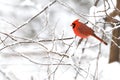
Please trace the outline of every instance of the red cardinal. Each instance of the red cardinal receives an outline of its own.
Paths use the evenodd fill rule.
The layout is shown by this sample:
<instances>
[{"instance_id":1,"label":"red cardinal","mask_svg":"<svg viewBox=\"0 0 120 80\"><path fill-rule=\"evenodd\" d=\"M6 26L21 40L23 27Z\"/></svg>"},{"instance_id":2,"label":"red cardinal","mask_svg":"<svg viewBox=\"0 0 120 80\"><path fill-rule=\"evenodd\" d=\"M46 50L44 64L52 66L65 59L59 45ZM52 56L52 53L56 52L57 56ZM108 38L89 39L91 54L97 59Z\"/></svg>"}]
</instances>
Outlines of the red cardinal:
<instances>
[{"instance_id":1,"label":"red cardinal","mask_svg":"<svg viewBox=\"0 0 120 80\"><path fill-rule=\"evenodd\" d=\"M97 36L96 35L93 30L94 29L92 29L83 23L78 21L80 20L78 19L74 21L71 25L73 28L73 30L76 36L78 36L82 38L86 38L90 36L92 36L99 40L99 41L105 43L103 44L107 45L107 43Z\"/></svg>"}]
</instances>

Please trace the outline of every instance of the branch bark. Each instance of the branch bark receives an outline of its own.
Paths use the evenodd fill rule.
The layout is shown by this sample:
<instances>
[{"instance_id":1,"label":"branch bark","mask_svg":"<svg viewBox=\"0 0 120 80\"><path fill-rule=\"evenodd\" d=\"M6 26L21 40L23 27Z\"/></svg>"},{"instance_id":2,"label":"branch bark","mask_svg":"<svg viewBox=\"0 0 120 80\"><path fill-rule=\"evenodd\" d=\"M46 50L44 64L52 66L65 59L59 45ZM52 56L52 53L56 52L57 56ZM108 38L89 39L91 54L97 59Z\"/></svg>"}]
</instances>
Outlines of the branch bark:
<instances>
[{"instance_id":1,"label":"branch bark","mask_svg":"<svg viewBox=\"0 0 120 80\"><path fill-rule=\"evenodd\" d=\"M119 36L120 36L120 28L113 30L113 36L115 36L115 37L112 37L113 40L116 44L119 45L117 46L113 42L111 43L111 48L110 48L110 57L109 57L109 63L115 62L114 61L120 61L119 56L120 56L120 50L118 46L120 46L120 40L119 40ZM115 38L115 37L117 37ZM116 39L117 38L117 39Z\"/></svg>"}]
</instances>

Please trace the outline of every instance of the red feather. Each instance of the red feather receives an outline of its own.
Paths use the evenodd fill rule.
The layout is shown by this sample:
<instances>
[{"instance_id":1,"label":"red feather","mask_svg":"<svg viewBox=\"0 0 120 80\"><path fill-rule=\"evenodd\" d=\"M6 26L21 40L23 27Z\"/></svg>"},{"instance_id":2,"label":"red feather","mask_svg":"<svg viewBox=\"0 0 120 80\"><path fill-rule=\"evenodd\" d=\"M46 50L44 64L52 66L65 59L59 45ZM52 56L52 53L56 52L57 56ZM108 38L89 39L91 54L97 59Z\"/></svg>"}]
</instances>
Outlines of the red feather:
<instances>
[{"instance_id":1,"label":"red feather","mask_svg":"<svg viewBox=\"0 0 120 80\"><path fill-rule=\"evenodd\" d=\"M93 30L94 29L92 29L83 23L78 21L80 20L78 19L74 21L71 26L73 27L73 30L76 36L78 36L82 38L86 38L90 36L92 36L99 40L99 41L104 43L106 45L108 44L103 40L97 36L95 34Z\"/></svg>"}]
</instances>

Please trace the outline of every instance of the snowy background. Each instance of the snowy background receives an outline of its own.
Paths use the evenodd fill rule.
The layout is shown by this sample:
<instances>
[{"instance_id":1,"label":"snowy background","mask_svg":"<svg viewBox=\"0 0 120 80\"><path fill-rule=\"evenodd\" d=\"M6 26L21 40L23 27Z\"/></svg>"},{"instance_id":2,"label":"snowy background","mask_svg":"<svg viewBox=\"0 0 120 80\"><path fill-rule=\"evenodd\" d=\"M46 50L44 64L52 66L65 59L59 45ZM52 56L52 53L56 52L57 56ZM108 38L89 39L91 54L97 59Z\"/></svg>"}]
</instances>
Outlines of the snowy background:
<instances>
[{"instance_id":1,"label":"snowy background","mask_svg":"<svg viewBox=\"0 0 120 80\"><path fill-rule=\"evenodd\" d=\"M7 0L9 1L4 0L0 0L0 80L120 80L120 64L116 62L108 65L109 52L111 39L112 28L109 24L105 25L103 24L104 22L103 18L105 17L105 11L104 1L100 0L97 6L94 6L95 0L60 0L56 1L52 0ZM92 28L93 28L95 32L98 36L103 38L108 44L107 46L101 43L93 37L89 37L88 39L84 39L78 47L77 46L80 38L75 36L70 26L73 21L79 18L82 23L90 22L87 25ZM110 6L110 7L107 11L108 13L114 10L114 7L116 3L114 0L114 6L111 0L108 0ZM106 8L109 7L105 2Z\"/></svg>"}]
</instances>

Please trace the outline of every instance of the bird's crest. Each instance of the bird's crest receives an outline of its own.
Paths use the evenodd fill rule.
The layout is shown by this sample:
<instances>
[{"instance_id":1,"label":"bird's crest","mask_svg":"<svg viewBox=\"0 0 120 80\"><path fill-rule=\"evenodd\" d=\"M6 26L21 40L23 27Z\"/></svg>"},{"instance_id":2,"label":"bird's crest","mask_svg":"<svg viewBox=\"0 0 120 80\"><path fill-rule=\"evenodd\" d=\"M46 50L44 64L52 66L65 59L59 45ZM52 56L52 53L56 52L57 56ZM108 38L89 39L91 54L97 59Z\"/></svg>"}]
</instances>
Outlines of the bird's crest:
<instances>
[{"instance_id":1,"label":"bird's crest","mask_svg":"<svg viewBox=\"0 0 120 80\"><path fill-rule=\"evenodd\" d=\"M73 23L79 22L79 19L76 19Z\"/></svg>"}]
</instances>

